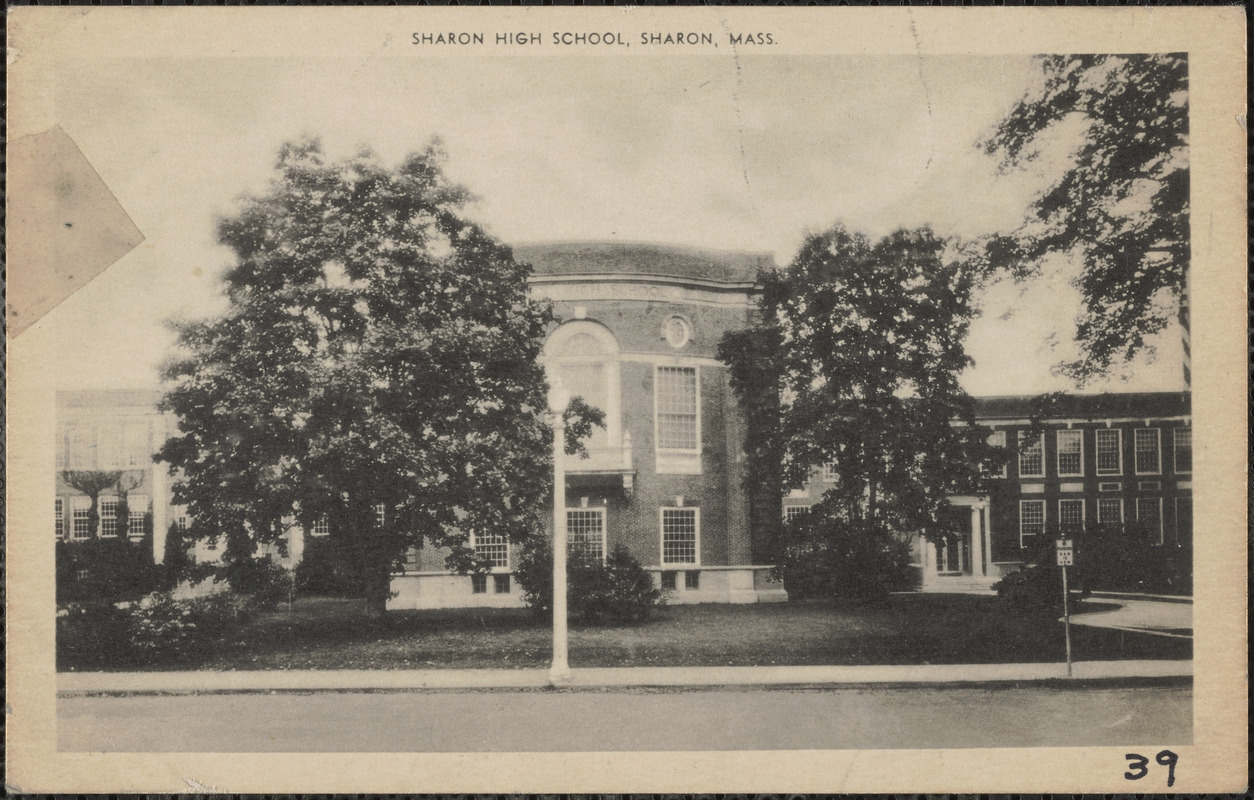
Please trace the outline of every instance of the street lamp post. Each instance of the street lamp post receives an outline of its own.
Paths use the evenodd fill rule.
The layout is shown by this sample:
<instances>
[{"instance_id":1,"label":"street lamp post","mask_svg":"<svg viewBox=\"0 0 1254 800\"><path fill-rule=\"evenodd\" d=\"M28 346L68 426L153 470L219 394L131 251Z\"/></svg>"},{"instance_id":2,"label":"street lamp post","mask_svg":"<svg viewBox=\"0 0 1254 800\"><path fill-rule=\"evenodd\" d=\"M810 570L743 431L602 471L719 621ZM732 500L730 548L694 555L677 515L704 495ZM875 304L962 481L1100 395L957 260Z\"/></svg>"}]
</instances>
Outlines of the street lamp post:
<instances>
[{"instance_id":1,"label":"street lamp post","mask_svg":"<svg viewBox=\"0 0 1254 800\"><path fill-rule=\"evenodd\" d=\"M553 655L549 678L551 685L564 685L570 683L572 677L568 662L566 517L564 453L565 447L565 424L563 416L571 398L569 392L561 386L560 378L555 380L547 396L553 424L554 496L553 537L552 543L553 559L553 595L552 602L553 624Z\"/></svg>"}]
</instances>

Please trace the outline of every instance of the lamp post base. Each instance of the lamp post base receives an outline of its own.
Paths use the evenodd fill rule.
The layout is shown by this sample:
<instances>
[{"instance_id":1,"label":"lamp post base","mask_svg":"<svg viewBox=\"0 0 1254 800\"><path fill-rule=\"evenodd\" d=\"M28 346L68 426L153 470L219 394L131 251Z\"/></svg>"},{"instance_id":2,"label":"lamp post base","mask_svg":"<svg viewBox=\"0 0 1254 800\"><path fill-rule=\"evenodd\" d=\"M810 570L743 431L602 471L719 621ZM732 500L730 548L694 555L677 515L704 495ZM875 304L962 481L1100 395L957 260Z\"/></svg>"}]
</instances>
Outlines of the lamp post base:
<instances>
[{"instance_id":1,"label":"lamp post base","mask_svg":"<svg viewBox=\"0 0 1254 800\"><path fill-rule=\"evenodd\" d=\"M570 686L574 678L570 669L566 664L554 664L551 668L549 674L549 684L556 687Z\"/></svg>"}]
</instances>

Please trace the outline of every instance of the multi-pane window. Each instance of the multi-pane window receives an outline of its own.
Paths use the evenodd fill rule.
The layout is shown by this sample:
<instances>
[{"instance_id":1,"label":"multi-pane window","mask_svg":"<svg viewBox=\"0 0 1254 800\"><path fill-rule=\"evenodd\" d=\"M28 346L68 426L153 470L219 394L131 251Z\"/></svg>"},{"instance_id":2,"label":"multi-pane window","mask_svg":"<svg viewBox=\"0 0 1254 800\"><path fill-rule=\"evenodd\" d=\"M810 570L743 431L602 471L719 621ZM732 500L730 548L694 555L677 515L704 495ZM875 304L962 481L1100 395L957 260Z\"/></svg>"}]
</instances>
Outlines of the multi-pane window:
<instances>
[{"instance_id":1,"label":"multi-pane window","mask_svg":"<svg viewBox=\"0 0 1254 800\"><path fill-rule=\"evenodd\" d=\"M685 589L690 590L695 590L700 588L700 572L695 570L690 570L684 572L685 580Z\"/></svg>"},{"instance_id":2,"label":"multi-pane window","mask_svg":"<svg viewBox=\"0 0 1254 800\"><path fill-rule=\"evenodd\" d=\"M1136 500L1137 519L1153 536L1157 543L1162 543L1163 528L1162 523L1162 503L1161 498L1153 498L1143 497Z\"/></svg>"},{"instance_id":3,"label":"multi-pane window","mask_svg":"<svg viewBox=\"0 0 1254 800\"><path fill-rule=\"evenodd\" d=\"M477 594L483 594L487 592L487 580L488 576L485 574L471 574L472 588L472 593Z\"/></svg>"},{"instance_id":4,"label":"multi-pane window","mask_svg":"<svg viewBox=\"0 0 1254 800\"><path fill-rule=\"evenodd\" d=\"M1175 428L1173 434L1174 468L1177 473L1192 473L1192 433L1191 428Z\"/></svg>"},{"instance_id":5,"label":"multi-pane window","mask_svg":"<svg viewBox=\"0 0 1254 800\"><path fill-rule=\"evenodd\" d=\"M661 573L661 588L664 590L674 590L677 588L676 575L678 573L671 571Z\"/></svg>"},{"instance_id":6,"label":"multi-pane window","mask_svg":"<svg viewBox=\"0 0 1254 800\"><path fill-rule=\"evenodd\" d=\"M658 366L656 377L656 412L659 449L694 451L698 449L698 439L697 369L690 367L674 367Z\"/></svg>"},{"instance_id":7,"label":"multi-pane window","mask_svg":"<svg viewBox=\"0 0 1254 800\"><path fill-rule=\"evenodd\" d=\"M84 497L74 497L71 502L71 538L75 540L83 540L87 539L92 535L89 526L90 498Z\"/></svg>"},{"instance_id":8,"label":"multi-pane window","mask_svg":"<svg viewBox=\"0 0 1254 800\"><path fill-rule=\"evenodd\" d=\"M118 535L118 524L117 513L118 499L114 497L99 497L98 504L99 524L100 528L99 533L102 538L112 538Z\"/></svg>"},{"instance_id":9,"label":"multi-pane window","mask_svg":"<svg viewBox=\"0 0 1254 800\"><path fill-rule=\"evenodd\" d=\"M664 508L661 512L662 542L662 564L697 564L698 512L697 508Z\"/></svg>"},{"instance_id":10,"label":"multi-pane window","mask_svg":"<svg viewBox=\"0 0 1254 800\"><path fill-rule=\"evenodd\" d=\"M141 467L151 463L151 454L148 442L148 429L146 425L138 424L130 424L125 427L124 434L122 459L124 467Z\"/></svg>"},{"instance_id":11,"label":"multi-pane window","mask_svg":"<svg viewBox=\"0 0 1254 800\"><path fill-rule=\"evenodd\" d=\"M55 537L58 539L62 538L64 527L64 500L59 497L55 499Z\"/></svg>"},{"instance_id":12,"label":"multi-pane window","mask_svg":"<svg viewBox=\"0 0 1254 800\"><path fill-rule=\"evenodd\" d=\"M381 503L373 505L373 524L376 529L384 529L386 522L386 504Z\"/></svg>"},{"instance_id":13,"label":"multi-pane window","mask_svg":"<svg viewBox=\"0 0 1254 800\"><path fill-rule=\"evenodd\" d=\"M323 517L316 520L310 532L314 536L330 536L330 525L328 517Z\"/></svg>"},{"instance_id":14,"label":"multi-pane window","mask_svg":"<svg viewBox=\"0 0 1254 800\"><path fill-rule=\"evenodd\" d=\"M987 441L989 446L1001 450L995 456L998 460L993 463L1000 464L999 468L994 470L993 474L999 477L1006 477L1007 473L1005 459L1006 435L1006 431L994 431L989 434Z\"/></svg>"},{"instance_id":15,"label":"multi-pane window","mask_svg":"<svg viewBox=\"0 0 1254 800\"><path fill-rule=\"evenodd\" d=\"M1122 475L1122 452L1121 429L1097 429L1096 434L1096 447L1097 475Z\"/></svg>"},{"instance_id":16,"label":"multi-pane window","mask_svg":"<svg viewBox=\"0 0 1254 800\"><path fill-rule=\"evenodd\" d=\"M567 539L570 550L580 550L592 559L603 560L605 556L605 509L579 509L567 511Z\"/></svg>"},{"instance_id":17,"label":"multi-pane window","mask_svg":"<svg viewBox=\"0 0 1254 800\"><path fill-rule=\"evenodd\" d=\"M1123 521L1123 502L1122 498L1099 498L1097 501L1097 520L1099 524L1121 524Z\"/></svg>"},{"instance_id":18,"label":"multi-pane window","mask_svg":"<svg viewBox=\"0 0 1254 800\"><path fill-rule=\"evenodd\" d=\"M100 425L97 430L97 460L98 468L108 470L117 469L123 466L122 455L122 432L120 427L116 425Z\"/></svg>"},{"instance_id":19,"label":"multi-pane window","mask_svg":"<svg viewBox=\"0 0 1254 800\"><path fill-rule=\"evenodd\" d=\"M141 538L145 532L145 520L148 509L148 500L147 496L133 495L129 498L128 509L127 533L132 538Z\"/></svg>"},{"instance_id":20,"label":"multi-pane window","mask_svg":"<svg viewBox=\"0 0 1254 800\"><path fill-rule=\"evenodd\" d=\"M805 514L809 510L809 506L801 505L793 505L784 507L784 516L785 522L791 522Z\"/></svg>"},{"instance_id":21,"label":"multi-pane window","mask_svg":"<svg viewBox=\"0 0 1254 800\"><path fill-rule=\"evenodd\" d=\"M1064 533L1073 533L1083 530L1084 525L1085 503L1084 499L1060 499L1059 504L1059 528Z\"/></svg>"},{"instance_id":22,"label":"multi-pane window","mask_svg":"<svg viewBox=\"0 0 1254 800\"><path fill-rule=\"evenodd\" d=\"M1070 429L1057 431L1057 459L1058 475L1063 476L1078 476L1083 474L1083 430Z\"/></svg>"},{"instance_id":23,"label":"multi-pane window","mask_svg":"<svg viewBox=\"0 0 1254 800\"><path fill-rule=\"evenodd\" d=\"M509 551L507 537L501 533L484 533L472 532L472 546L475 551L488 562L492 568L509 568Z\"/></svg>"},{"instance_id":24,"label":"multi-pane window","mask_svg":"<svg viewBox=\"0 0 1254 800\"><path fill-rule=\"evenodd\" d=\"M506 574L493 575L494 592L498 594L508 594L511 590L511 580L510 575Z\"/></svg>"},{"instance_id":25,"label":"multi-pane window","mask_svg":"<svg viewBox=\"0 0 1254 800\"><path fill-rule=\"evenodd\" d=\"M1135 468L1136 474L1156 474L1160 472L1160 447L1159 428L1137 428L1134 435Z\"/></svg>"},{"instance_id":26,"label":"multi-pane window","mask_svg":"<svg viewBox=\"0 0 1254 800\"><path fill-rule=\"evenodd\" d=\"M840 479L835 464L830 461L822 466L822 481L829 483L835 483Z\"/></svg>"},{"instance_id":27,"label":"multi-pane window","mask_svg":"<svg viewBox=\"0 0 1254 800\"><path fill-rule=\"evenodd\" d=\"M1022 430L1019 434L1019 474L1023 477L1044 477L1044 458L1043 437L1036 433Z\"/></svg>"},{"instance_id":28,"label":"multi-pane window","mask_svg":"<svg viewBox=\"0 0 1254 800\"><path fill-rule=\"evenodd\" d=\"M1020 545L1025 546L1027 537L1043 534L1045 525L1045 500L1020 500Z\"/></svg>"}]
</instances>

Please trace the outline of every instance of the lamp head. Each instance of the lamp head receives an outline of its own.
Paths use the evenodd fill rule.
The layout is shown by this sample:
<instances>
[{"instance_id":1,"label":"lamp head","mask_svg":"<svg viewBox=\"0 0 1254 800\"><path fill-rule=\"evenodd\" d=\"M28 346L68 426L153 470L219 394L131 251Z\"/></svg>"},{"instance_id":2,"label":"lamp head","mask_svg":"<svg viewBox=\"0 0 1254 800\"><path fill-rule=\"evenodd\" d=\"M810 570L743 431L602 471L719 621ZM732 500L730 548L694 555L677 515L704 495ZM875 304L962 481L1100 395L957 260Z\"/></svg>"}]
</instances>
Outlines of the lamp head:
<instances>
[{"instance_id":1,"label":"lamp head","mask_svg":"<svg viewBox=\"0 0 1254 800\"><path fill-rule=\"evenodd\" d=\"M559 415L563 414L566 410L569 404L571 397L570 393L562 384L560 378L555 378L553 383L548 391L547 398L549 409L552 413Z\"/></svg>"}]
</instances>

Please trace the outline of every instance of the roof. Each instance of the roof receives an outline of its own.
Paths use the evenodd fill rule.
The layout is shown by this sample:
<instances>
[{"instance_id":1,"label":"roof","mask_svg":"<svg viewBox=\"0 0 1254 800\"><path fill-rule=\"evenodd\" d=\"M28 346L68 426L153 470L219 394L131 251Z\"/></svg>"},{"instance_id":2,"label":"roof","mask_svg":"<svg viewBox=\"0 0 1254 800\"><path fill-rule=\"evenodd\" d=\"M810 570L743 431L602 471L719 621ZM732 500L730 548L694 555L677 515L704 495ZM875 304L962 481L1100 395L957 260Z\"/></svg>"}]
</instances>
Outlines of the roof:
<instances>
[{"instance_id":1,"label":"roof","mask_svg":"<svg viewBox=\"0 0 1254 800\"><path fill-rule=\"evenodd\" d=\"M558 243L519 245L513 248L515 259L531 263L537 276L612 274L650 275L746 284L755 284L759 271L775 268L773 254L764 252L729 251L649 243L619 242L563 242Z\"/></svg>"},{"instance_id":2,"label":"roof","mask_svg":"<svg viewBox=\"0 0 1254 800\"><path fill-rule=\"evenodd\" d=\"M1099 419L1114 418L1145 418L1187 416L1191 413L1191 395L1187 392L1141 392L1135 393L1072 394L1003 396L976 397L975 402L976 417L982 419L1023 419L1039 414L1045 418Z\"/></svg>"}]
</instances>

